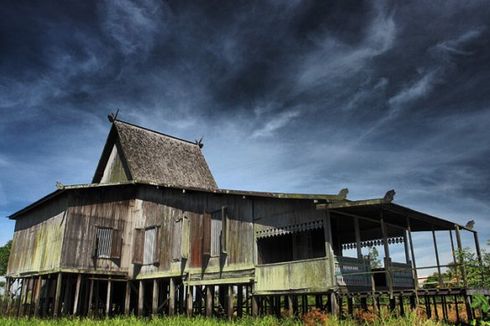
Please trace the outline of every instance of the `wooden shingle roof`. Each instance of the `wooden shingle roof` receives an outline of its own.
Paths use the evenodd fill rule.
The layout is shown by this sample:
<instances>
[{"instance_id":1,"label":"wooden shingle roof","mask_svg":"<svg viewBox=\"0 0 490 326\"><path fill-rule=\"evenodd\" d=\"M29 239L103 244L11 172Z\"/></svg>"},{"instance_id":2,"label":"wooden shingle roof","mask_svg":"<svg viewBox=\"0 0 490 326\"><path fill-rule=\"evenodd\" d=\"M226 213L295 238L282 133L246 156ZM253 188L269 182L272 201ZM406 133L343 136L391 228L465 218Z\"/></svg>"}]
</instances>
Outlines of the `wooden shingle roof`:
<instances>
[{"instance_id":1,"label":"wooden shingle roof","mask_svg":"<svg viewBox=\"0 0 490 326\"><path fill-rule=\"evenodd\" d=\"M216 189L217 185L198 144L164 134L125 122L119 120L115 120L111 129L93 179L92 183L100 183L113 148L115 145L129 180L171 184L186 187L192 187L206 189Z\"/></svg>"}]
</instances>

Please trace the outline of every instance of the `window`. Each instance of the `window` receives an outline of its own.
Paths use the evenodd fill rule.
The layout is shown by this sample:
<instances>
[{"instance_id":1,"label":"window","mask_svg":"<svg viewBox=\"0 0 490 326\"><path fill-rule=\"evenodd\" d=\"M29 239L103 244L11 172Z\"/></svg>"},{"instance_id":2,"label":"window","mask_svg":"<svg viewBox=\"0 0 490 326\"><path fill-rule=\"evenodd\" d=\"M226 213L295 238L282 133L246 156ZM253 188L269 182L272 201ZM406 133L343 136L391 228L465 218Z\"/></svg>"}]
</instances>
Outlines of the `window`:
<instances>
[{"instance_id":1,"label":"window","mask_svg":"<svg viewBox=\"0 0 490 326\"><path fill-rule=\"evenodd\" d=\"M133 264L144 265L158 264L160 252L159 247L159 230L158 226L153 226L143 229L135 229L133 252Z\"/></svg>"},{"instance_id":2,"label":"window","mask_svg":"<svg viewBox=\"0 0 490 326\"><path fill-rule=\"evenodd\" d=\"M212 213L204 213L203 234L203 254L207 256L211 256L213 257L220 256L221 253L226 253L226 227L227 219L226 208L224 207L220 210L216 211Z\"/></svg>"},{"instance_id":3,"label":"window","mask_svg":"<svg viewBox=\"0 0 490 326\"><path fill-rule=\"evenodd\" d=\"M96 227L96 235L94 253L94 257L99 258L116 259L120 258L121 251L122 241L119 230L108 227Z\"/></svg>"},{"instance_id":4,"label":"window","mask_svg":"<svg viewBox=\"0 0 490 326\"><path fill-rule=\"evenodd\" d=\"M324 257L326 253L325 248L324 232L323 228L296 232L298 231L267 237L257 238L258 258L259 264L265 264L317 258Z\"/></svg>"}]
</instances>

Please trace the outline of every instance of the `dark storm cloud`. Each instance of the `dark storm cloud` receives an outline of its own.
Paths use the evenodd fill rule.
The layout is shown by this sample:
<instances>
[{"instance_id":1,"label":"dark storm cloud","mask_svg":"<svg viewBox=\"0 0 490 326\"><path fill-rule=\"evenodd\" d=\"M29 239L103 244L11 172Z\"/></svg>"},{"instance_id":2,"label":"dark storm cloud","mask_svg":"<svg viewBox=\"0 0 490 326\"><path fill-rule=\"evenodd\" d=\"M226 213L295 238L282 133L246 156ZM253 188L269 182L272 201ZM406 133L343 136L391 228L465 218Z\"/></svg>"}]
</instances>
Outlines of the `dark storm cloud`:
<instances>
[{"instance_id":1,"label":"dark storm cloud","mask_svg":"<svg viewBox=\"0 0 490 326\"><path fill-rule=\"evenodd\" d=\"M107 0L91 2L87 1L43 2L37 5L16 1L2 3L0 26L0 168L0 211L6 215L51 190L54 182L76 183L89 181L108 130L105 114L119 108L123 119L190 139L205 136L205 154L221 187L306 192L334 192L348 185L353 198L380 196L388 189L395 188L401 203L462 222L473 217L486 238L490 238L488 217L490 188L489 146L490 98L490 8L485 1L422 1L401 3L357 1L208 1L204 2Z\"/></svg>"}]
</instances>

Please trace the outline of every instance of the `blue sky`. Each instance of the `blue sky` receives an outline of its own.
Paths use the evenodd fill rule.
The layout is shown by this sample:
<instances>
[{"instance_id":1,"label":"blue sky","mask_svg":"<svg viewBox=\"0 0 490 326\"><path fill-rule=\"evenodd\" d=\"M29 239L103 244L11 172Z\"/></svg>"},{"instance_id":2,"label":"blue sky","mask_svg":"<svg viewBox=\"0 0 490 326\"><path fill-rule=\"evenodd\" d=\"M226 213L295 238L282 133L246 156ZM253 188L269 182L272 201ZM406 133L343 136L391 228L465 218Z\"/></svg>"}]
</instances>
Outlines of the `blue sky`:
<instances>
[{"instance_id":1,"label":"blue sky","mask_svg":"<svg viewBox=\"0 0 490 326\"><path fill-rule=\"evenodd\" d=\"M204 4L182 1L110 1L56 2L44 1L36 5L3 1L0 20L0 216L6 216L54 190L56 181L68 184L90 182L110 126L105 116L118 108L122 119L180 137L192 140L204 137L204 153L219 186L224 188L314 193L335 193L348 186L351 199L381 197L388 189L395 189L397 203L463 224L474 218L482 242L490 238L490 146L490 40L490 7L483 1L422 1L397 3L360 1L258 1L208 2ZM0 244L12 237L14 223L3 217L0 221ZM420 235L418 252L428 261L434 258L426 249L432 244L425 235ZM445 234L440 236L441 246L449 246Z\"/></svg>"}]
</instances>

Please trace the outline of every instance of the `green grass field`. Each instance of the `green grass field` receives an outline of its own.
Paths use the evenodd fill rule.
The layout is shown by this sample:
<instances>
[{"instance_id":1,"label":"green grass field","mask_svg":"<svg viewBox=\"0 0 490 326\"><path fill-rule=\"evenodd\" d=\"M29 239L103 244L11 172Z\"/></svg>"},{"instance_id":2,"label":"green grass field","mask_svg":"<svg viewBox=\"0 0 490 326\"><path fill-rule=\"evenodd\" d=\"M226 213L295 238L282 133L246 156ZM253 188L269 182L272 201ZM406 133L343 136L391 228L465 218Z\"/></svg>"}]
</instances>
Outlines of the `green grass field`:
<instances>
[{"instance_id":1,"label":"green grass field","mask_svg":"<svg viewBox=\"0 0 490 326\"><path fill-rule=\"evenodd\" d=\"M334 319L324 316L319 318L313 317L305 320L285 319L279 319L269 316L258 318L246 318L230 321L214 319L210 319L202 317L188 318L184 316L156 318L148 319L133 317L117 317L109 319L60 319L10 318L0 317L0 325L11 326L91 326L118 326L123 325L146 326L166 325L177 326L193 326L202 325L207 326L216 325L220 325L224 326L229 325L245 326L246 325L267 326L284 325L288 326L303 325L311 326L315 325L336 326L343 326L366 325L380 326L384 325L389 326L440 326L444 325L443 323L419 318L414 314L410 314L404 318L391 317L369 321L343 320Z\"/></svg>"}]
</instances>

